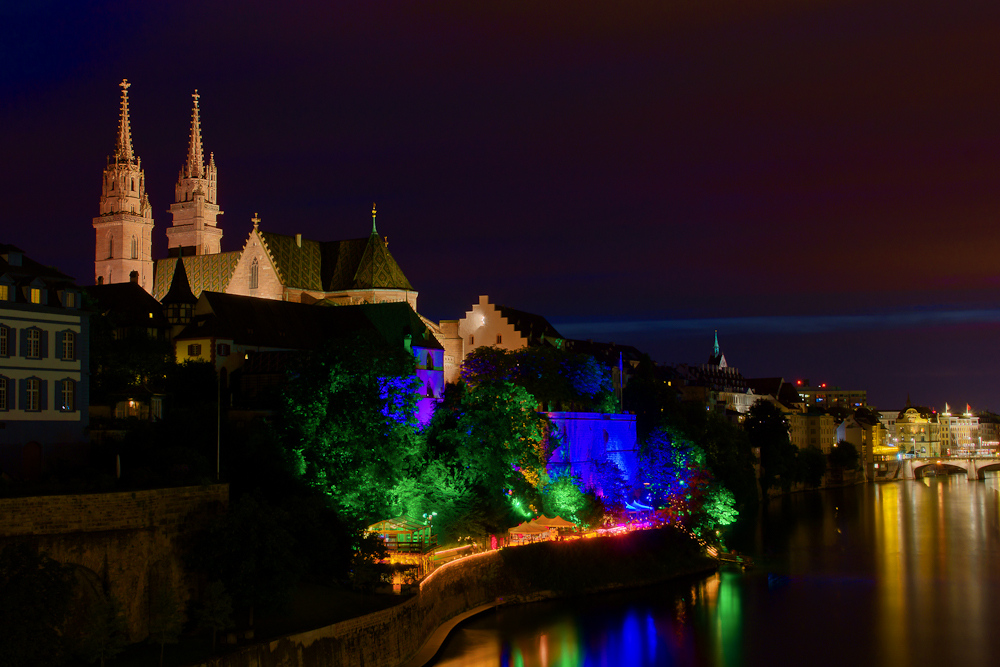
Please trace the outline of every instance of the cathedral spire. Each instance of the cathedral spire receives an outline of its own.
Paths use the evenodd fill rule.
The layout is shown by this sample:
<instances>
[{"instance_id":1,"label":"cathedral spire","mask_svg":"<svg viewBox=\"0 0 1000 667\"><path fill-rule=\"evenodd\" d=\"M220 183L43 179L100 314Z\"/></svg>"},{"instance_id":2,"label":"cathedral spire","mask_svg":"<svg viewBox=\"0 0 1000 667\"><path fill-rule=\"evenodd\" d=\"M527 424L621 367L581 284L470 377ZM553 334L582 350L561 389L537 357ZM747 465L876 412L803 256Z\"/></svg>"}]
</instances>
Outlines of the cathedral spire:
<instances>
[{"instance_id":1,"label":"cathedral spire","mask_svg":"<svg viewBox=\"0 0 1000 667\"><path fill-rule=\"evenodd\" d=\"M119 84L122 90L121 95L119 127L115 156L116 160L126 162L132 162L134 154L132 145L129 115L128 96L128 89L130 85L126 78Z\"/></svg>"},{"instance_id":2,"label":"cathedral spire","mask_svg":"<svg viewBox=\"0 0 1000 667\"><path fill-rule=\"evenodd\" d=\"M713 356L718 357L720 353L720 347L718 339L718 333L716 329L715 332L714 349Z\"/></svg>"},{"instance_id":3,"label":"cathedral spire","mask_svg":"<svg viewBox=\"0 0 1000 667\"><path fill-rule=\"evenodd\" d=\"M189 146L186 169L189 178L202 178L204 175L204 164L201 129L200 125L199 102L200 97L197 90L192 94L193 102L192 118L189 141Z\"/></svg>"}]
</instances>

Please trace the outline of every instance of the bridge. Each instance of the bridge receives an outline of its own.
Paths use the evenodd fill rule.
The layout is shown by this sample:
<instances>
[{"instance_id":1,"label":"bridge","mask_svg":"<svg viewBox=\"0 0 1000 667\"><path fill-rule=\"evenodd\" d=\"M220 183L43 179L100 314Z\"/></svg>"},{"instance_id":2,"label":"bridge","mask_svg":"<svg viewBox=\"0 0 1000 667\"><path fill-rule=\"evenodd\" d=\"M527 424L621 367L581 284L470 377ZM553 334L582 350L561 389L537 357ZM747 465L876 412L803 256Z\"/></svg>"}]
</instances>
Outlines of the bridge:
<instances>
[{"instance_id":1,"label":"bridge","mask_svg":"<svg viewBox=\"0 0 1000 667\"><path fill-rule=\"evenodd\" d=\"M920 479L929 473L934 475L965 473L969 481L983 480L987 471L1000 471L1000 457L922 457L920 458L908 458L899 460L896 474L891 473L884 479Z\"/></svg>"}]
</instances>

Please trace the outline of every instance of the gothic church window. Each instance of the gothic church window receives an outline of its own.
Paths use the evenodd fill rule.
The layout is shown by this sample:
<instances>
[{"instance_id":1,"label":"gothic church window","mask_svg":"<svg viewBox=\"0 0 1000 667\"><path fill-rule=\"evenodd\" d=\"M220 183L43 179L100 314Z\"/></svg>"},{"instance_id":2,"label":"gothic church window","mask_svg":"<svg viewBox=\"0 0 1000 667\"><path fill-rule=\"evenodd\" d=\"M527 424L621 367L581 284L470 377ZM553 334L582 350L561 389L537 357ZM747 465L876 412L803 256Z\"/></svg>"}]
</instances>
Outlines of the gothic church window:
<instances>
[{"instance_id":1,"label":"gothic church window","mask_svg":"<svg viewBox=\"0 0 1000 667\"><path fill-rule=\"evenodd\" d=\"M136 237L133 235L131 239L131 259L138 259L138 245Z\"/></svg>"},{"instance_id":2,"label":"gothic church window","mask_svg":"<svg viewBox=\"0 0 1000 667\"><path fill-rule=\"evenodd\" d=\"M259 282L259 266L257 258L254 258L251 265L250 270L250 289L257 289Z\"/></svg>"},{"instance_id":3,"label":"gothic church window","mask_svg":"<svg viewBox=\"0 0 1000 667\"><path fill-rule=\"evenodd\" d=\"M114 246L113 237L109 235L108 240L108 257L109 259L114 257L113 250L114 252Z\"/></svg>"}]
</instances>

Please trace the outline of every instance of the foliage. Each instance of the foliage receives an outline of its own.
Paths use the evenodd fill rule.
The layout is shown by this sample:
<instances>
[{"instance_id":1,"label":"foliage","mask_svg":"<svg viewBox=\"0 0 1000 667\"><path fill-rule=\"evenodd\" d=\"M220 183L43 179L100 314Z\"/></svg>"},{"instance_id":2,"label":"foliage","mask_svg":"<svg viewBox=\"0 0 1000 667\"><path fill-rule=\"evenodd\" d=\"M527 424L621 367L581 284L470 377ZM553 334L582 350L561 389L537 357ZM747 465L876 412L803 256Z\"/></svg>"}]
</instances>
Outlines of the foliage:
<instances>
[{"instance_id":1,"label":"foliage","mask_svg":"<svg viewBox=\"0 0 1000 667\"><path fill-rule=\"evenodd\" d=\"M292 588L298 581L305 565L295 540L285 527L289 524L288 514L270 505L257 495L245 494L231 505L227 513L213 522L197 539L191 554L191 565L206 574L210 580L220 580L231 594L235 607L252 611L254 607L279 608L286 603Z\"/></svg>"},{"instance_id":2,"label":"foliage","mask_svg":"<svg viewBox=\"0 0 1000 667\"><path fill-rule=\"evenodd\" d=\"M510 351L495 347L480 347L472 351L462 363L462 378L471 385L510 383L525 389L547 410L605 411L618 411L609 371L590 355L575 354L544 346L532 346Z\"/></svg>"},{"instance_id":3,"label":"foliage","mask_svg":"<svg viewBox=\"0 0 1000 667\"><path fill-rule=\"evenodd\" d=\"M703 507L705 515L708 519L706 523L708 527L717 526L726 526L735 522L739 514L735 507L735 498L729 490L719 485L714 485L707 491Z\"/></svg>"},{"instance_id":4,"label":"foliage","mask_svg":"<svg viewBox=\"0 0 1000 667\"><path fill-rule=\"evenodd\" d=\"M7 545L0 554L0 640L0 665L13 667L62 664L65 658L65 648L61 632L72 593L73 581L71 568L35 551L25 543Z\"/></svg>"},{"instance_id":5,"label":"foliage","mask_svg":"<svg viewBox=\"0 0 1000 667\"><path fill-rule=\"evenodd\" d=\"M233 627L232 613L232 599L226 591L224 583L220 580L215 580L209 584L205 590L201 604L195 611L195 617L198 627L212 630L212 648L213 654L216 647L217 633Z\"/></svg>"},{"instance_id":6,"label":"foliage","mask_svg":"<svg viewBox=\"0 0 1000 667\"><path fill-rule=\"evenodd\" d=\"M290 372L278 423L278 430L290 469L310 487L329 495L341 512L365 523L385 518L396 501L394 490L398 483L417 468L422 442L416 419L416 382L413 356L404 350L389 347L371 333L331 342L323 350L305 358Z\"/></svg>"},{"instance_id":7,"label":"foliage","mask_svg":"<svg viewBox=\"0 0 1000 667\"><path fill-rule=\"evenodd\" d=\"M178 642L184 621L184 614L173 585L167 584L156 589L152 597L150 607L149 630L148 642L160 645L160 666L162 667L164 648L167 643L174 644Z\"/></svg>"},{"instance_id":8,"label":"foliage","mask_svg":"<svg viewBox=\"0 0 1000 667\"><path fill-rule=\"evenodd\" d=\"M123 650L128 644L127 626L119 600L109 592L95 600L88 614L85 630L77 649L84 659L91 663L99 661L101 667L105 665L105 660L113 658Z\"/></svg>"},{"instance_id":9,"label":"foliage","mask_svg":"<svg viewBox=\"0 0 1000 667\"><path fill-rule=\"evenodd\" d=\"M588 505L588 501L584 493L581 489L579 477L568 473L555 475L543 488L542 499L544 513L548 516L558 516L576 523L581 522L580 514Z\"/></svg>"},{"instance_id":10,"label":"foliage","mask_svg":"<svg viewBox=\"0 0 1000 667\"><path fill-rule=\"evenodd\" d=\"M388 570L380 563L388 554L384 541L377 535L373 534L366 534L359 541L352 557L351 564L351 581L355 588L369 593L382 581L382 575Z\"/></svg>"},{"instance_id":11,"label":"foliage","mask_svg":"<svg viewBox=\"0 0 1000 667\"><path fill-rule=\"evenodd\" d=\"M819 448L813 447L807 447L798 451L797 464L797 477L807 485L811 487L817 487L821 484L827 468L827 458Z\"/></svg>"},{"instance_id":12,"label":"foliage","mask_svg":"<svg viewBox=\"0 0 1000 667\"><path fill-rule=\"evenodd\" d=\"M515 502L526 508L537 503L540 487L544 485L547 456L547 418L534 410L538 402L526 390L508 382L485 382L470 388L463 383L448 390L426 430L426 450L421 472L400 486L400 498L410 498L404 505L409 516L419 516L430 509L439 513L435 524L440 534L449 539L500 532L523 518L516 517Z\"/></svg>"},{"instance_id":13,"label":"foliage","mask_svg":"<svg viewBox=\"0 0 1000 667\"><path fill-rule=\"evenodd\" d=\"M787 420L776 405L767 400L759 400L751 406L744 424L751 446L759 448L762 471L761 482L764 490L775 487L779 484L787 491L795 478L796 468L795 464L797 448L791 444L788 431L789 427Z\"/></svg>"},{"instance_id":14,"label":"foliage","mask_svg":"<svg viewBox=\"0 0 1000 667\"><path fill-rule=\"evenodd\" d=\"M615 461L606 459L592 461L593 469L594 491L600 498L605 510L611 515L620 516L626 511L626 504L630 498L631 491L626 481L622 470Z\"/></svg>"},{"instance_id":15,"label":"foliage","mask_svg":"<svg viewBox=\"0 0 1000 667\"><path fill-rule=\"evenodd\" d=\"M860 456L855 446L851 443L845 440L840 440L832 449L829 455L829 462L831 466L847 470L855 470L858 464Z\"/></svg>"},{"instance_id":16,"label":"foliage","mask_svg":"<svg viewBox=\"0 0 1000 667\"><path fill-rule=\"evenodd\" d=\"M707 466L707 455L702 448L677 433L666 430L656 430L647 438L640 455L640 465L647 482L647 501L671 522L679 522L698 532L733 523L739 513L732 493L716 481Z\"/></svg>"}]
</instances>

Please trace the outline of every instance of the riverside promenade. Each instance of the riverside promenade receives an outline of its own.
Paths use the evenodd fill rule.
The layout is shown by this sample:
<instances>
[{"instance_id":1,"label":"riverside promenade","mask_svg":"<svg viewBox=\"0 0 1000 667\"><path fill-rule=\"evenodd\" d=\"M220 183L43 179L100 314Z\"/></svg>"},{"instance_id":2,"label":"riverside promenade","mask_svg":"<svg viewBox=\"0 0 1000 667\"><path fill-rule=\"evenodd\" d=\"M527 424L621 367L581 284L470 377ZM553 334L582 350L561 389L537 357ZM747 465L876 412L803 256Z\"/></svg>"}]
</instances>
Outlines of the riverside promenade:
<instances>
[{"instance_id":1,"label":"riverside promenade","mask_svg":"<svg viewBox=\"0 0 1000 667\"><path fill-rule=\"evenodd\" d=\"M420 583L418 594L399 605L332 625L243 647L233 653L200 663L200 667L417 667L432 658L452 627L469 616L498 605L520 603L543 598L578 595L662 582L672 578L715 570L717 563L700 544L684 533L668 527L607 537L559 542L543 542L477 554L441 566Z\"/></svg>"}]
</instances>

